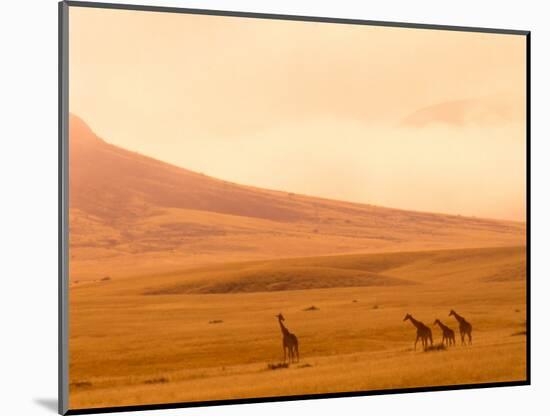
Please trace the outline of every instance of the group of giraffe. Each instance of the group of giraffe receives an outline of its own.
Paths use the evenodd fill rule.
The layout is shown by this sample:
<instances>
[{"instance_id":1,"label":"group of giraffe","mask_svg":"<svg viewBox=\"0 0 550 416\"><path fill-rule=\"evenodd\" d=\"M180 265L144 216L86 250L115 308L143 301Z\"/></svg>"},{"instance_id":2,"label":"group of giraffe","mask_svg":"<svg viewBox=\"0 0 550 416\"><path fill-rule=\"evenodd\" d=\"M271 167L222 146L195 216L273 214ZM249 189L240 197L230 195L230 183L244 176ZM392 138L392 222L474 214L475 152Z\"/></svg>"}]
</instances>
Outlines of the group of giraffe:
<instances>
[{"instance_id":1,"label":"group of giraffe","mask_svg":"<svg viewBox=\"0 0 550 416\"><path fill-rule=\"evenodd\" d=\"M298 340L297 336L289 331L287 327L283 323L285 319L280 312L276 317L279 323L283 338L282 338L284 361L295 362L299 362L299 355ZM415 351L418 342L420 339L424 349L428 348L428 342L433 346L432 330L423 323L413 318L408 312L403 321L409 320L417 329L417 334L414 346ZM465 318L461 316L452 309L448 316L454 316L459 324L459 328L462 344L465 344L466 335L470 344L472 343L472 326ZM455 334L453 330L444 324L437 318L432 325L438 325L442 331L442 345L455 345Z\"/></svg>"},{"instance_id":2,"label":"group of giraffe","mask_svg":"<svg viewBox=\"0 0 550 416\"><path fill-rule=\"evenodd\" d=\"M415 351L419 339L420 340L424 349L428 348L428 341L432 347L433 343L432 332L430 328L423 323L415 319L408 313L403 320L405 321L409 320L417 329L417 334L414 346ZM459 328L462 344L465 344L465 338L467 335L469 344L472 344L472 325L463 317L453 310L451 310L448 316L454 316L459 324ZM455 345L455 333L451 328L445 325L438 319L436 319L433 325L438 325L442 331L442 345L446 345L448 346Z\"/></svg>"}]
</instances>

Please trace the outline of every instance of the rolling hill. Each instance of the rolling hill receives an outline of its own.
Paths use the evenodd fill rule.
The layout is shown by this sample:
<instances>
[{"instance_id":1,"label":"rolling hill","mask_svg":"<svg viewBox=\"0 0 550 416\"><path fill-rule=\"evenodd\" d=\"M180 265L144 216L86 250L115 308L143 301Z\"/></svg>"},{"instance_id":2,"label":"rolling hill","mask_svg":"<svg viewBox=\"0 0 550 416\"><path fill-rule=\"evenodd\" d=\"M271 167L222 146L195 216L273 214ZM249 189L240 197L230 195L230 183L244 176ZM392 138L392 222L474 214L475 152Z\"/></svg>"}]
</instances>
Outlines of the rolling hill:
<instances>
[{"instance_id":1,"label":"rolling hill","mask_svg":"<svg viewBox=\"0 0 550 416\"><path fill-rule=\"evenodd\" d=\"M520 223L433 213L416 212L320 198L235 184L171 165L113 145L98 137L81 118L70 115L70 203L71 279L85 279L111 274L132 275L150 270L166 271L219 262L338 254L476 247L525 245L525 225Z\"/></svg>"}]
</instances>

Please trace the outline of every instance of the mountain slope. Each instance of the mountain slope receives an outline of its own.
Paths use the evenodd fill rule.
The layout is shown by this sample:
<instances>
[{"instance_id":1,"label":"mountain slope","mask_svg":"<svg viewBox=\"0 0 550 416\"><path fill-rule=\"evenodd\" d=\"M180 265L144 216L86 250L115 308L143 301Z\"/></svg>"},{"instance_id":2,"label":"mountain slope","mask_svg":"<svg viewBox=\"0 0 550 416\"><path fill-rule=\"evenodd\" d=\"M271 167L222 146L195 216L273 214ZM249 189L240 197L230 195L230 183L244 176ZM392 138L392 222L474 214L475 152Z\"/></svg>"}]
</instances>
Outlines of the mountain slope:
<instances>
[{"instance_id":1,"label":"mountain slope","mask_svg":"<svg viewBox=\"0 0 550 416\"><path fill-rule=\"evenodd\" d=\"M273 193L232 184L164 163L142 155L113 146L98 138L82 120L71 114L70 126L71 207L77 208L107 220L115 219L121 217L148 214L153 206L192 209L277 220L294 220L300 218L303 213L297 211L296 207Z\"/></svg>"},{"instance_id":2,"label":"mountain slope","mask_svg":"<svg viewBox=\"0 0 550 416\"><path fill-rule=\"evenodd\" d=\"M217 262L348 253L523 245L525 240L525 225L520 223L400 210L306 196L240 185L213 178L165 163L112 145L97 137L80 118L70 115L70 197L71 267L76 276L93 276L107 268L112 271L122 267L125 275L140 271L177 268L183 265Z\"/></svg>"}]
</instances>

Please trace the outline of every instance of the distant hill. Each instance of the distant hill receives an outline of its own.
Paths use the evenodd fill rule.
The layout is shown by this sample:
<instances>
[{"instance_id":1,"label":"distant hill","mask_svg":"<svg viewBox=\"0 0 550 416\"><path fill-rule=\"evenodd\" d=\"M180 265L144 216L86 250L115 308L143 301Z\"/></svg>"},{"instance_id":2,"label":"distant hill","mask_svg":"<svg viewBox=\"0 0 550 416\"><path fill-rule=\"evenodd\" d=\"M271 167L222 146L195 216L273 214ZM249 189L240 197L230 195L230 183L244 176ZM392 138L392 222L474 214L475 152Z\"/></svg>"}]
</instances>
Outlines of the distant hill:
<instances>
[{"instance_id":1,"label":"distant hill","mask_svg":"<svg viewBox=\"0 0 550 416\"><path fill-rule=\"evenodd\" d=\"M76 208L107 221L132 218L137 216L154 214L156 208L169 208L190 209L282 221L292 221L308 217L311 213L304 210L301 204L288 198L286 194L267 191L230 183L181 168L111 145L98 138L80 118L70 115L70 137L71 207Z\"/></svg>"},{"instance_id":2,"label":"distant hill","mask_svg":"<svg viewBox=\"0 0 550 416\"><path fill-rule=\"evenodd\" d=\"M270 260L206 266L179 272L156 276L154 282L148 281L147 288L140 293L147 295L164 295L265 292L343 287L360 287L405 286L437 282L444 284L451 284L456 280L478 284L484 282L525 280L525 249L521 247L492 248L449 250L328 256ZM130 291L136 291L136 286L126 289Z\"/></svg>"},{"instance_id":3,"label":"distant hill","mask_svg":"<svg viewBox=\"0 0 550 416\"><path fill-rule=\"evenodd\" d=\"M96 136L87 124L75 115L70 115L70 220L72 269L77 276L93 275L98 269L97 259L109 260L111 270L121 267L127 275L133 267L143 270L178 267L184 264L200 264L207 261L248 260L277 257L310 256L345 253L521 245L525 244L525 225L521 223L392 209L363 204L312 197L236 184L168 164L113 145Z\"/></svg>"}]
</instances>

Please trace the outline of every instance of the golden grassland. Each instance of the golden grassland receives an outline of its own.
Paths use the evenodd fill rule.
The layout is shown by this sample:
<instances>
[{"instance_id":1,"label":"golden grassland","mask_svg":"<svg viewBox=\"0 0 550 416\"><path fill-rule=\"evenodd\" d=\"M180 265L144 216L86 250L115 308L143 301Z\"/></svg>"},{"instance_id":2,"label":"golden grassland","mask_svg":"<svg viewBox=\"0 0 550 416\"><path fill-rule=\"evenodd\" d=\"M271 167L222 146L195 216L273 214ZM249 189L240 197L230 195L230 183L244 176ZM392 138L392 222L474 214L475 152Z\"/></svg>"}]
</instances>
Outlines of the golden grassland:
<instances>
[{"instance_id":1,"label":"golden grassland","mask_svg":"<svg viewBox=\"0 0 550 416\"><path fill-rule=\"evenodd\" d=\"M184 269L193 266L234 263L240 261L281 259L291 257L314 257L342 254L383 253L473 247L519 246L525 244L525 223L406 211L334 201L326 201L294 194L290 202L299 205L304 218L293 221L279 221L270 219L247 217L200 210L168 208L151 208L155 215L106 219L71 207L71 280L86 281L95 279L102 273L134 277L137 271L150 275ZM285 202L286 197L270 191Z\"/></svg>"},{"instance_id":2,"label":"golden grassland","mask_svg":"<svg viewBox=\"0 0 550 416\"><path fill-rule=\"evenodd\" d=\"M526 318L525 247L520 247L494 248L334 256L242 262L224 265L195 266L169 272L86 282L70 286L70 408L81 408L230 399L505 381L525 380L526 374ZM456 330L458 345L443 351L414 351L415 328L408 322L402 322L406 312L432 327L435 342L440 343L441 332L431 325L436 317ZM275 315L281 312L285 315L288 328L299 337L301 361L286 368L270 370L268 364L282 361L281 333ZM473 345L461 347L457 322L447 315L453 307L473 324ZM319 310L306 310L313 305Z\"/></svg>"}]
</instances>

